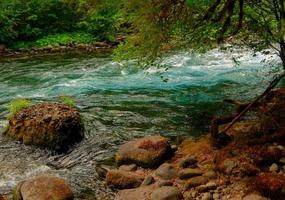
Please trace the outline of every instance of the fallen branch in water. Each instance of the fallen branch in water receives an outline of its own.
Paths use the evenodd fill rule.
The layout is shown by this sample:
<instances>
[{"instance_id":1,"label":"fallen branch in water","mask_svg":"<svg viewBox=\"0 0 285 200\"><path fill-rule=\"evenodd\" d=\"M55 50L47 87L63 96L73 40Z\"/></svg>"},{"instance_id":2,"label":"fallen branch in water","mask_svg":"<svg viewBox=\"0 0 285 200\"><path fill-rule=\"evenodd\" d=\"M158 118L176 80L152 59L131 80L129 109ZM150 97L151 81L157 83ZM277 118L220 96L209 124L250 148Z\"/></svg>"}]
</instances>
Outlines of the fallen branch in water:
<instances>
[{"instance_id":1,"label":"fallen branch in water","mask_svg":"<svg viewBox=\"0 0 285 200\"><path fill-rule=\"evenodd\" d=\"M268 95L271 90L285 77L285 72L280 75L275 77L273 80L262 94L257 97L254 101L248 104L241 104L240 102L231 100L226 100L226 102L235 104L237 107L237 114L221 119L214 118L212 122L211 131L211 136L213 140L215 146L221 146L225 145L229 140L229 136L225 133L231 129L233 125L239 121L242 116L243 116L263 98L267 95ZM218 131L218 127L219 125L227 123L228 122L230 122L224 130L220 132Z\"/></svg>"}]
</instances>

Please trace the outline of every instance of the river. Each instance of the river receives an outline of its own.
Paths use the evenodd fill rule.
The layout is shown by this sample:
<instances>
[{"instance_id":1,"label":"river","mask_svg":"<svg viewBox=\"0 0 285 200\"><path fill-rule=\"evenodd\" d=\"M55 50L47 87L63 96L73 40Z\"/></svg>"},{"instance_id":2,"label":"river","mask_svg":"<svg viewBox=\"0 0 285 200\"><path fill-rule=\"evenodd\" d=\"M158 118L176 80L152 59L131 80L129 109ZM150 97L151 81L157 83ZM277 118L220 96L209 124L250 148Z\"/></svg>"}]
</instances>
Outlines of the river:
<instances>
[{"instance_id":1,"label":"river","mask_svg":"<svg viewBox=\"0 0 285 200\"><path fill-rule=\"evenodd\" d=\"M7 124L8 106L12 99L19 98L26 98L35 103L47 101L60 101L60 95L70 96L76 101L76 105L83 117L86 129L85 139L66 155L58 155L51 151L23 145L0 136L0 193L11 194L11 190L20 181L38 174L52 174L65 178L71 185L77 199L82 199L82 193L92 193L100 198L113 199L113 192L106 187L104 182L97 177L95 170L96 163L101 163L112 166L114 154L119 145L126 141L147 135L159 134L169 137L173 143L177 143L186 137L196 137L208 132L210 121L213 115L222 115L232 111L231 107L221 101L226 98L248 101L252 99L264 90L276 70L280 70L281 65L278 57L273 51L255 52L245 49L230 48L226 52L216 48L204 54L200 54L187 51L178 52L167 55L160 60L160 67L149 66L145 69L141 69L139 64L133 61L122 64L113 62L110 55L105 53L88 53L42 56L30 58L8 58L0 59L0 128L4 128Z\"/></svg>"}]
</instances>

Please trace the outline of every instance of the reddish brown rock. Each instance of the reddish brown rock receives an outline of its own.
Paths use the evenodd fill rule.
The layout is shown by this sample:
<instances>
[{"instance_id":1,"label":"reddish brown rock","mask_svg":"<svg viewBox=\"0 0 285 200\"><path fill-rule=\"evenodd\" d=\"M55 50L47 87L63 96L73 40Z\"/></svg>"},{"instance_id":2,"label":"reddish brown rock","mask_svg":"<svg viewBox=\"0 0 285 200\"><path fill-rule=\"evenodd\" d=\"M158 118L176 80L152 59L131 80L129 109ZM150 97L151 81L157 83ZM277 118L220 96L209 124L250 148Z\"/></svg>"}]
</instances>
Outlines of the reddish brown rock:
<instances>
[{"instance_id":1,"label":"reddish brown rock","mask_svg":"<svg viewBox=\"0 0 285 200\"><path fill-rule=\"evenodd\" d=\"M149 136L151 137L147 137L131 141L121 146L120 146L119 150L116 155L116 161L118 166L125 164L131 164L133 163L138 165L139 166L148 168L152 168L156 167L163 162L166 158L170 156L171 150L170 146L167 139L163 137L159 136Z\"/></svg>"},{"instance_id":2,"label":"reddish brown rock","mask_svg":"<svg viewBox=\"0 0 285 200\"><path fill-rule=\"evenodd\" d=\"M63 104L55 103L44 103L29 107L20 111L13 116L9 121L9 126L4 134L10 137L21 141L26 144L36 145L42 147L48 147L60 151L64 151L68 149L68 147L83 138L83 126L79 112L75 109Z\"/></svg>"},{"instance_id":3,"label":"reddish brown rock","mask_svg":"<svg viewBox=\"0 0 285 200\"><path fill-rule=\"evenodd\" d=\"M126 189L135 188L140 186L144 178L144 177L138 175L133 172L131 172L120 170L109 170L106 177L107 184L116 188L121 189Z\"/></svg>"},{"instance_id":4,"label":"reddish brown rock","mask_svg":"<svg viewBox=\"0 0 285 200\"><path fill-rule=\"evenodd\" d=\"M56 177L46 176L39 176L29 180L25 181L19 184L16 189L14 193L13 198L15 200L69 200L73 200L73 194L70 188L64 180Z\"/></svg>"}]
</instances>

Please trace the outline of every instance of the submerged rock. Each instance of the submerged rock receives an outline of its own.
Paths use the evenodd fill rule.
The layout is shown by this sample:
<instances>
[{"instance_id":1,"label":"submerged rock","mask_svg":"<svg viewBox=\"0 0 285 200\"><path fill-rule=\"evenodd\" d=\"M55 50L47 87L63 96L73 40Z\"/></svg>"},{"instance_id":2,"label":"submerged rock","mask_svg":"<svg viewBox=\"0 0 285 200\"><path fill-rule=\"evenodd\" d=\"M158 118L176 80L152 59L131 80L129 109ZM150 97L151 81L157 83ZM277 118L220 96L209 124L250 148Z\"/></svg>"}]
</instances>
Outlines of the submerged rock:
<instances>
[{"instance_id":1,"label":"submerged rock","mask_svg":"<svg viewBox=\"0 0 285 200\"><path fill-rule=\"evenodd\" d=\"M83 126L79 112L75 109L66 105L57 103L41 103L22 110L16 113L9 121L9 126L4 134L10 137L21 141L25 144L36 145L42 147L48 147L60 151L66 151L68 147L83 138Z\"/></svg>"},{"instance_id":2,"label":"submerged rock","mask_svg":"<svg viewBox=\"0 0 285 200\"><path fill-rule=\"evenodd\" d=\"M170 146L167 139L163 137L159 136L151 136L143 138L132 141L120 146L119 150L116 155L116 161L118 166L125 164L130 164L134 163L141 167L152 168L156 167L163 162L166 158L170 156L171 150Z\"/></svg>"},{"instance_id":3,"label":"submerged rock","mask_svg":"<svg viewBox=\"0 0 285 200\"><path fill-rule=\"evenodd\" d=\"M58 200L73 200L74 198L73 194L70 188L66 182L62 179L56 177L48 176L39 176L29 180L25 181L19 184L16 189L14 193L13 198L15 200L51 200L49 199Z\"/></svg>"}]
</instances>

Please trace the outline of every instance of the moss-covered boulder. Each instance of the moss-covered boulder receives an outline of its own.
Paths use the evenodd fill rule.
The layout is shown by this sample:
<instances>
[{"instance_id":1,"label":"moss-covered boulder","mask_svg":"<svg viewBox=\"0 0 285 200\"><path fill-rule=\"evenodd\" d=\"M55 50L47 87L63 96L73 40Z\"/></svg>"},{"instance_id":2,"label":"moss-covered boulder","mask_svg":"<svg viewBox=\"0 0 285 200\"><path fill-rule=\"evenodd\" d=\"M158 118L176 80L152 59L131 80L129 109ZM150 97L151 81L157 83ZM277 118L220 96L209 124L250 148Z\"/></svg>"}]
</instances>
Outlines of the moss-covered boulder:
<instances>
[{"instance_id":1,"label":"moss-covered boulder","mask_svg":"<svg viewBox=\"0 0 285 200\"><path fill-rule=\"evenodd\" d=\"M59 151L66 151L69 146L79 141L83 138L83 133L84 129L79 112L76 109L63 104L55 103L42 103L23 109L10 118L8 127L4 134L14 139L21 141L25 144L30 145L36 145L42 147L47 147Z\"/></svg>"}]
</instances>

